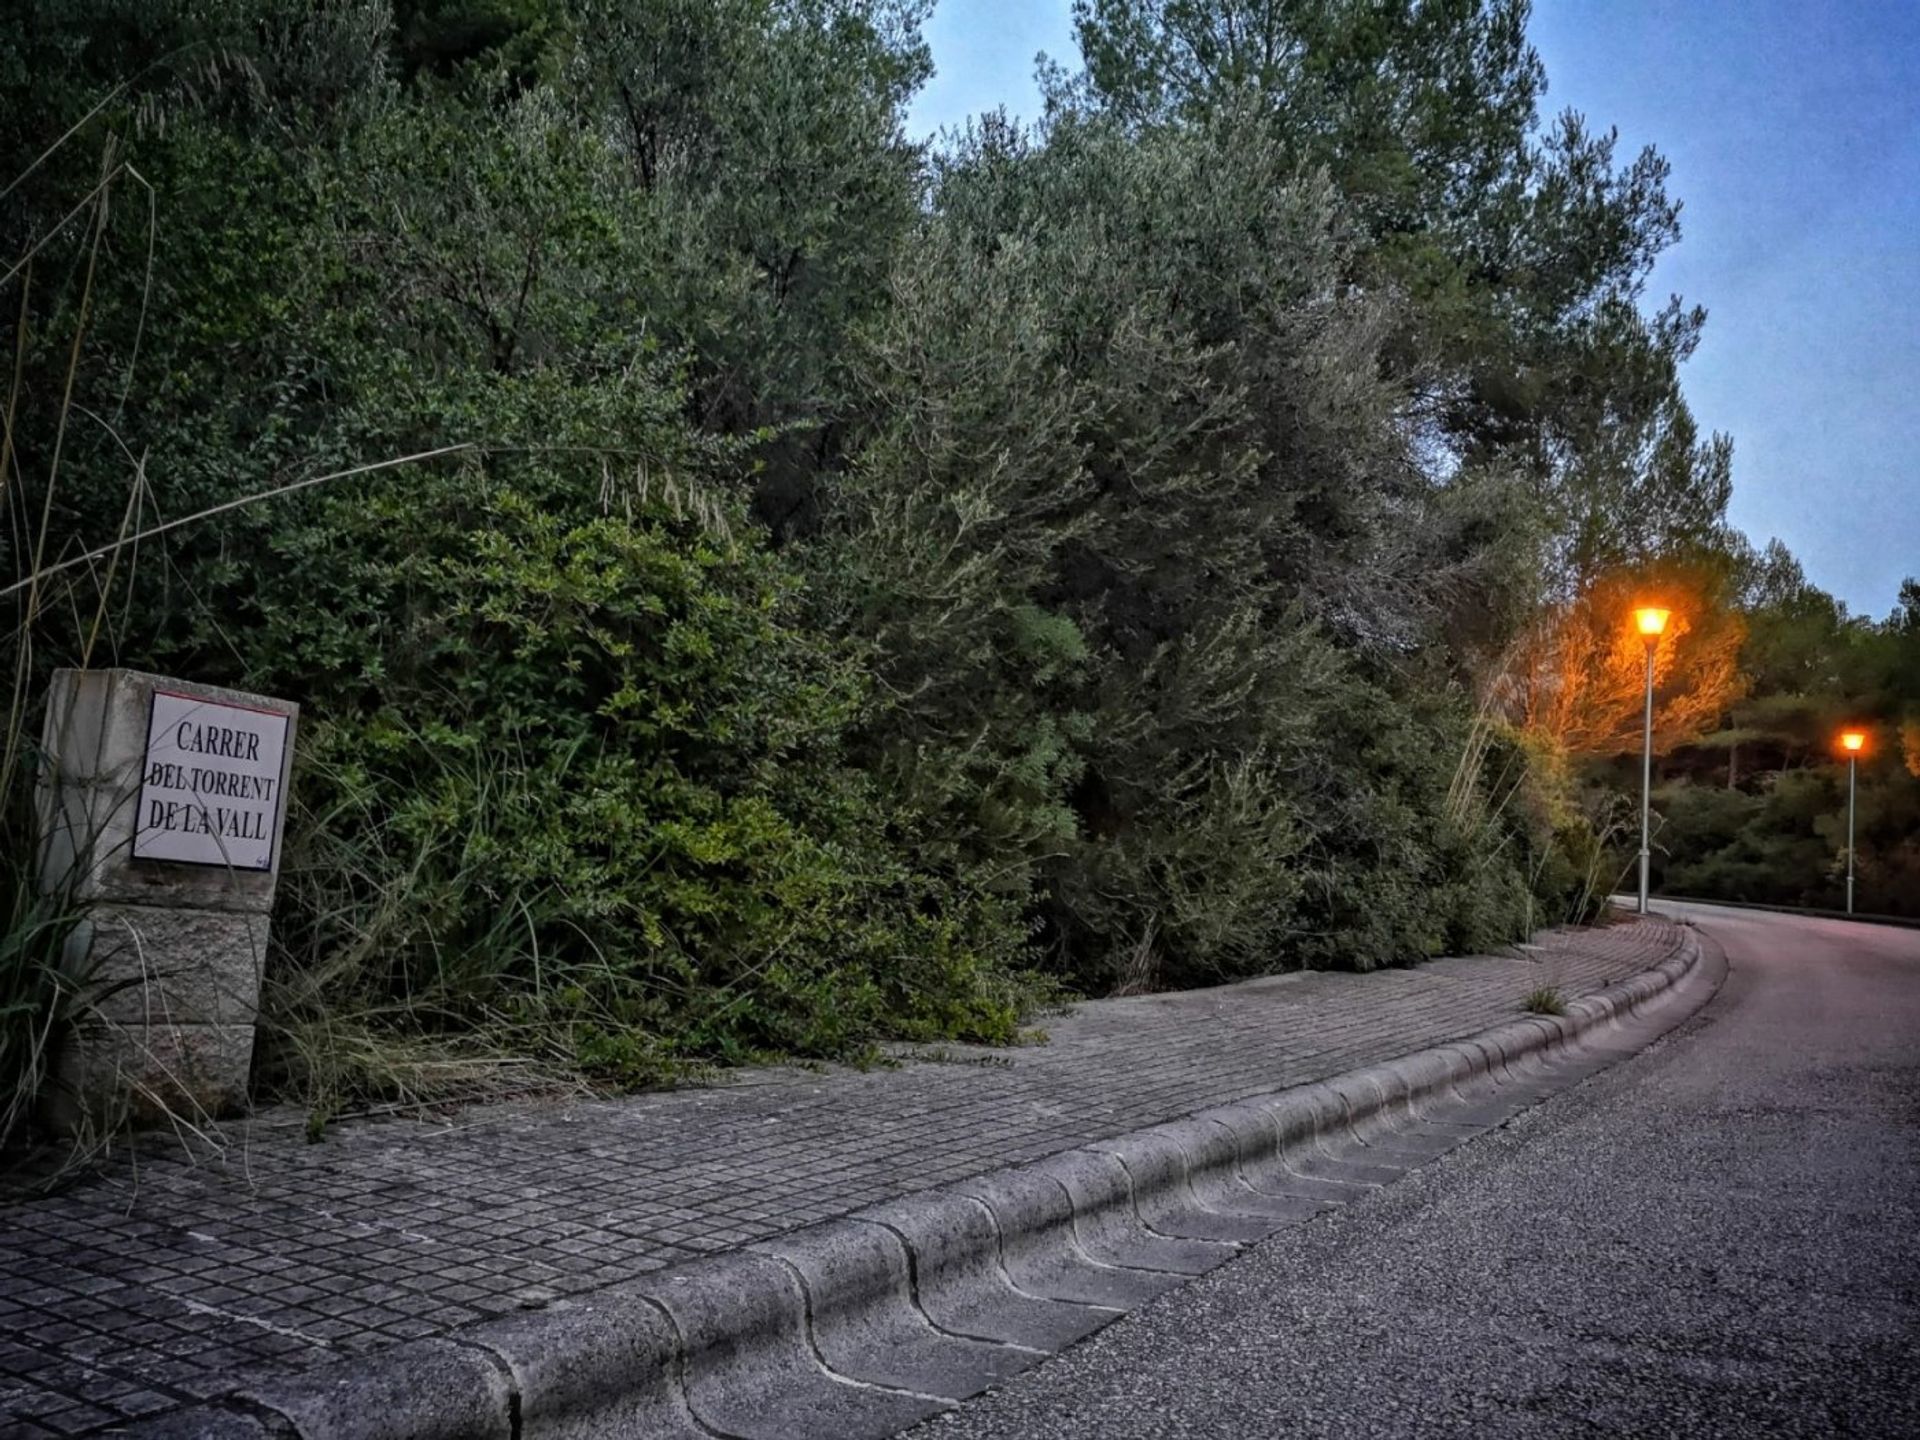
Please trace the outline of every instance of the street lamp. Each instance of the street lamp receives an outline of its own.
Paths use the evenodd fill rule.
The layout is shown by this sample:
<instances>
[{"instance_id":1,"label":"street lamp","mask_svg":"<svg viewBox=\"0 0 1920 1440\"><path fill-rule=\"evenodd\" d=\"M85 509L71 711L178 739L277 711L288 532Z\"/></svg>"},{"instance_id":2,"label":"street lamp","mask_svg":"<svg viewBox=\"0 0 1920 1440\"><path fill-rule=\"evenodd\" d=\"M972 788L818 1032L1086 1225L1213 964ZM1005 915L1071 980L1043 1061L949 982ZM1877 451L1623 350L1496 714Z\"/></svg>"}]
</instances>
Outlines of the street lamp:
<instances>
[{"instance_id":1,"label":"street lamp","mask_svg":"<svg viewBox=\"0 0 1920 1440\"><path fill-rule=\"evenodd\" d=\"M1854 909L1855 849L1855 809L1857 760L1866 742L1866 733L1852 728L1841 732L1839 739L1840 748L1847 754L1849 769L1847 838L1846 913L1852 916Z\"/></svg>"},{"instance_id":2,"label":"street lamp","mask_svg":"<svg viewBox=\"0 0 1920 1440\"><path fill-rule=\"evenodd\" d=\"M1639 862L1638 914L1646 915L1649 908L1650 828L1650 795L1653 716L1655 650L1672 612L1666 608L1647 606L1634 609L1634 616L1638 630L1644 641L1645 657L1645 689L1643 743L1642 829Z\"/></svg>"}]
</instances>

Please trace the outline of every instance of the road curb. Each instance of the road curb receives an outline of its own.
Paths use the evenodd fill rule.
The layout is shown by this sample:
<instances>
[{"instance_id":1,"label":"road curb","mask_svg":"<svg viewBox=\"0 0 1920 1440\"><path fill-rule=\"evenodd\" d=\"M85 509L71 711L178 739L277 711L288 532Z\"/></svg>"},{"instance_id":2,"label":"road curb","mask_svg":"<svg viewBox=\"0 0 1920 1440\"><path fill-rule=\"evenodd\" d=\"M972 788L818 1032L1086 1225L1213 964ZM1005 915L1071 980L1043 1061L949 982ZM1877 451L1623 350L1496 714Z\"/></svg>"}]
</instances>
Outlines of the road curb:
<instances>
[{"instance_id":1,"label":"road curb","mask_svg":"<svg viewBox=\"0 0 1920 1440\"><path fill-rule=\"evenodd\" d=\"M1849 912L1842 910L1661 894L1651 896L1650 905L1690 905L1739 911L1753 911L1811 918L1837 920L1852 923L1915 929L1920 929L1920 917L1895 915L1877 912Z\"/></svg>"},{"instance_id":2,"label":"road curb","mask_svg":"<svg viewBox=\"0 0 1920 1440\"><path fill-rule=\"evenodd\" d=\"M1573 1082L1635 1051L1711 997L1725 968L1704 967L1698 932L1682 926L1680 947L1654 967L1568 1005L1566 1015L1520 1017L1469 1037L1300 1087L1234 1102L888 1203L711 1258L695 1260L551 1306L295 1375L254 1382L226 1399L123 1432L146 1437L210 1435L244 1440L398 1440L402 1437L499 1437L503 1440L573 1440L580 1436L853 1438L890 1435L1016 1374L1153 1297L1232 1258L1245 1245L1375 1189Z\"/></svg>"}]
</instances>

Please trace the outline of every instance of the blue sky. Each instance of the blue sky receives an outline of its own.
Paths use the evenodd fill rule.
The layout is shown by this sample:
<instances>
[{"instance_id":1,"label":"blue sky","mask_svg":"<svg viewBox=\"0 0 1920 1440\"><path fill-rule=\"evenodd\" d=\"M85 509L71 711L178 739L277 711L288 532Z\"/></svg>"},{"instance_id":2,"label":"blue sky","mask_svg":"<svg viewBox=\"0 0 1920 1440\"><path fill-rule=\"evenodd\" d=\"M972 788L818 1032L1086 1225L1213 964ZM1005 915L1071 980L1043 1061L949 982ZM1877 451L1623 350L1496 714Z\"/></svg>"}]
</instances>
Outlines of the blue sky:
<instances>
[{"instance_id":1,"label":"blue sky","mask_svg":"<svg viewBox=\"0 0 1920 1440\"><path fill-rule=\"evenodd\" d=\"M1672 162L1671 191L1683 200L1683 241L1660 260L1647 291L1650 305L1676 291L1710 311L1705 338L1685 374L1686 389L1702 427L1731 433L1735 444L1733 520L1758 543L1783 538L1815 580L1858 612L1881 617L1892 610L1901 578L1920 575L1920 2L1891 0L1536 0L1532 34L1550 78L1544 110L1579 109L1597 126L1618 126L1623 158L1652 143ZM1040 108L1032 71L1038 51L1077 66L1068 0L940 0L926 31L938 73L913 106L910 129L927 134L999 105L1027 119Z\"/></svg>"}]
</instances>

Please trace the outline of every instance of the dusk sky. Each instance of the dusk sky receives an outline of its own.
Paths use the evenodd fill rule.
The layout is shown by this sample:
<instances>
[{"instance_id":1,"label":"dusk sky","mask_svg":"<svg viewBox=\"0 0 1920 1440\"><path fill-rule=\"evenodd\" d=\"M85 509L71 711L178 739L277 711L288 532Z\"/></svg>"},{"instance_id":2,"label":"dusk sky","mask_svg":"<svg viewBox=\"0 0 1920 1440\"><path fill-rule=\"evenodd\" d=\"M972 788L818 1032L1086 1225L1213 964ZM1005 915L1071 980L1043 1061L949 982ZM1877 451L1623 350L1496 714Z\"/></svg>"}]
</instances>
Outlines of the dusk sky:
<instances>
[{"instance_id":1,"label":"dusk sky","mask_svg":"<svg viewBox=\"0 0 1920 1440\"><path fill-rule=\"evenodd\" d=\"M1675 291L1710 311L1706 335L1684 377L1701 428L1731 433L1735 446L1733 519L1758 545L1777 535L1799 556L1811 579L1861 613L1884 617L1893 607L1901 578L1920 575L1920 3L1904 0L1536 0L1532 36L1549 74L1546 113L1575 108L1597 126L1618 126L1623 159L1652 143L1672 162L1671 192L1684 202L1682 242L1662 259L1646 292L1651 307ZM1038 51L1078 68L1068 0L940 0L926 31L938 73L912 108L911 129L926 135L998 105L1030 120L1040 109L1033 65Z\"/></svg>"}]
</instances>

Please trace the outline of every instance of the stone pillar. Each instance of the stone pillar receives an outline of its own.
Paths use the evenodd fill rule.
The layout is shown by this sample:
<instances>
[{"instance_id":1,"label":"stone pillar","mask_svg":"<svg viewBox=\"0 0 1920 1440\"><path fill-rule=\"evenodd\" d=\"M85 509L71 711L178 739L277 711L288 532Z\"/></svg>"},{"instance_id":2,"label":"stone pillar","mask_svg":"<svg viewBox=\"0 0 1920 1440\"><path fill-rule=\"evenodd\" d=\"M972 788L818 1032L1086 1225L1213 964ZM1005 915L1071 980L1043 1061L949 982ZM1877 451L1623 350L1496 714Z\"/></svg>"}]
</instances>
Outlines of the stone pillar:
<instances>
[{"instance_id":1,"label":"stone pillar","mask_svg":"<svg viewBox=\"0 0 1920 1440\"><path fill-rule=\"evenodd\" d=\"M56 1061L50 1119L61 1125L163 1114L217 1115L244 1105L278 867L298 707L288 702L121 669L57 671L49 694L39 791L42 889L68 898L83 916L67 941L66 964L81 999Z\"/></svg>"}]
</instances>

